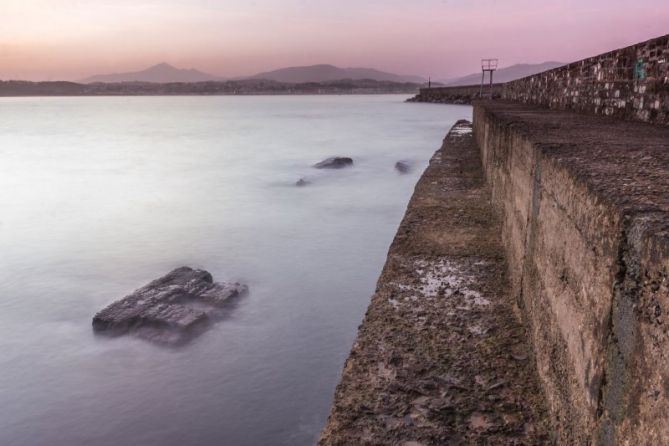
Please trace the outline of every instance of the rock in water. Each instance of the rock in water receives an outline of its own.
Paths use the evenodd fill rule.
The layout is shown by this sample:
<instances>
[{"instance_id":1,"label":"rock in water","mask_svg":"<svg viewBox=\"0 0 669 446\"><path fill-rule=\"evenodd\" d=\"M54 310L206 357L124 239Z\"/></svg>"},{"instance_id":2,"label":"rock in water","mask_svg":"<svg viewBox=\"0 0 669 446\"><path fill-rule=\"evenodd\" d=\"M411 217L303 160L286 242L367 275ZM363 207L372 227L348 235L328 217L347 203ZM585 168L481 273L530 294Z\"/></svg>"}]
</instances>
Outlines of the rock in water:
<instances>
[{"instance_id":1,"label":"rock in water","mask_svg":"<svg viewBox=\"0 0 669 446\"><path fill-rule=\"evenodd\" d=\"M346 157L332 157L324 160L318 163L316 163L313 167L320 169L337 169L352 166L353 162L352 158Z\"/></svg>"},{"instance_id":2,"label":"rock in water","mask_svg":"<svg viewBox=\"0 0 669 446\"><path fill-rule=\"evenodd\" d=\"M211 274L203 270L181 267L137 290L120 300L113 303L95 315L93 319L93 328L95 332L113 335L120 335L128 333L159 344L170 345L177 345L185 343L206 329L210 324L223 315L222 308L227 299L247 293L247 286L237 283L222 283L214 282Z\"/></svg>"},{"instance_id":3,"label":"rock in water","mask_svg":"<svg viewBox=\"0 0 669 446\"><path fill-rule=\"evenodd\" d=\"M411 169L409 162L405 161L397 161L395 165L395 169L400 173L408 173Z\"/></svg>"},{"instance_id":4,"label":"rock in water","mask_svg":"<svg viewBox=\"0 0 669 446\"><path fill-rule=\"evenodd\" d=\"M305 186L311 183L304 178L300 178L295 184L295 185L300 187Z\"/></svg>"}]
</instances>

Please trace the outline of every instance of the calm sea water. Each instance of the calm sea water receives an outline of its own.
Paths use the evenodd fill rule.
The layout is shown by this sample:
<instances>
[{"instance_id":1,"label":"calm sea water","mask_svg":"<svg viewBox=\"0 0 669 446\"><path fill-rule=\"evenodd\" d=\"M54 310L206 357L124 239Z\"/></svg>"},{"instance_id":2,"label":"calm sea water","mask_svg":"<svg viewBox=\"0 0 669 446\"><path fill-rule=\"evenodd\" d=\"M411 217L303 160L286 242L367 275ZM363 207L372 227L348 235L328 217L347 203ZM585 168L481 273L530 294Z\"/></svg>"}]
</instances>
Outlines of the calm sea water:
<instances>
[{"instance_id":1,"label":"calm sea water","mask_svg":"<svg viewBox=\"0 0 669 446\"><path fill-rule=\"evenodd\" d=\"M405 104L402 96L270 97L0 98L0 333L0 444L5 446L140 445L312 445L327 417L334 388L415 182L453 121L471 116L470 107ZM248 282L251 291L226 319L183 349L166 349L127 337L109 339L93 336L90 323L95 311L181 264L205 268L217 279ZM356 165L350 170L323 172L309 166L331 155L353 156ZM392 167L398 159L412 160L417 168L409 175L399 175ZM302 176L313 182L300 188L293 185Z\"/></svg>"}]
</instances>

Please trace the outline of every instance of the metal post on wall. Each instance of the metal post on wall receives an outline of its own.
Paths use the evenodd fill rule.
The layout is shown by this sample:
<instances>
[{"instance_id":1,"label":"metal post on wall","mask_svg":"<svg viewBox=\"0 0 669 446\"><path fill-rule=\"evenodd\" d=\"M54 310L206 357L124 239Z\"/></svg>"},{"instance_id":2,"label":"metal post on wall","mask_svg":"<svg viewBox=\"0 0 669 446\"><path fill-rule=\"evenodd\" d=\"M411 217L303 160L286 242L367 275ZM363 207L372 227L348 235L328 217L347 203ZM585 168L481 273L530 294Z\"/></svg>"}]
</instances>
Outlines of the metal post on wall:
<instances>
[{"instance_id":1,"label":"metal post on wall","mask_svg":"<svg viewBox=\"0 0 669 446\"><path fill-rule=\"evenodd\" d=\"M497 69L498 65L498 59L481 59L482 77L479 97L483 98L483 89L485 77L485 73L489 71L490 83L490 99L493 99L493 72Z\"/></svg>"}]
</instances>

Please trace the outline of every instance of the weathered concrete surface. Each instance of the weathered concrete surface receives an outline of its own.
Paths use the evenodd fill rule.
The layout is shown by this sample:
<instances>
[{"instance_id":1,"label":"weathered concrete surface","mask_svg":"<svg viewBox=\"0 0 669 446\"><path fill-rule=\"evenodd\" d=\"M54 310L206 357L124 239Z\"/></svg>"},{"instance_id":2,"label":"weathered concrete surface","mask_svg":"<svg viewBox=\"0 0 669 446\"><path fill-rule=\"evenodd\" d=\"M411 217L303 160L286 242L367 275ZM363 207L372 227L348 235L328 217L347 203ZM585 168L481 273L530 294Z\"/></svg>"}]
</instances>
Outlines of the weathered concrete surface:
<instances>
[{"instance_id":1,"label":"weathered concrete surface","mask_svg":"<svg viewBox=\"0 0 669 446\"><path fill-rule=\"evenodd\" d=\"M470 124L461 121L451 131L420 180L392 245L375 293L344 369L328 422L319 441L319 445L529 445L550 444L545 406L528 343L528 336L515 314L507 280L499 222L490 203L490 191L485 184L478 150L473 141Z\"/></svg>"},{"instance_id":2,"label":"weathered concrete surface","mask_svg":"<svg viewBox=\"0 0 669 446\"><path fill-rule=\"evenodd\" d=\"M228 299L247 293L247 287L238 283L216 283L208 271L181 267L137 290L122 299L111 304L94 316L93 327L96 332L112 335L120 335L128 333L155 343L169 345L180 345L190 340L223 314L222 308Z\"/></svg>"},{"instance_id":3,"label":"weathered concrete surface","mask_svg":"<svg viewBox=\"0 0 669 446\"><path fill-rule=\"evenodd\" d=\"M617 444L648 445L669 444L669 327L666 314L669 310L667 271L669 264L669 128L501 102L483 102L475 105L474 129L493 199L502 216L502 239L508 258L512 292L530 329L538 369L560 444Z\"/></svg>"}]
</instances>

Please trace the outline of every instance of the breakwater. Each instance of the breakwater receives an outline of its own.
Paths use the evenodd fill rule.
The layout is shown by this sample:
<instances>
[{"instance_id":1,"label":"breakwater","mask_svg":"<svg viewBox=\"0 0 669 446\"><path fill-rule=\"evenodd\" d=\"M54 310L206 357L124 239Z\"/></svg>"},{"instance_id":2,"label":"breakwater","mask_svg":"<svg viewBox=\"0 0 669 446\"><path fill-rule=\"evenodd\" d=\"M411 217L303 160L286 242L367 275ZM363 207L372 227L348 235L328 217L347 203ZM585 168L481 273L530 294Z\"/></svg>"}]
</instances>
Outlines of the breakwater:
<instances>
[{"instance_id":1,"label":"breakwater","mask_svg":"<svg viewBox=\"0 0 669 446\"><path fill-rule=\"evenodd\" d=\"M472 85L468 86L444 87L425 88L421 88L416 96L408 100L408 102L439 103L448 104L471 104L474 100L478 99L481 92L481 85ZM501 98L503 84L493 84L492 92L494 98ZM489 97L491 89L489 85L485 85L483 91L483 95Z\"/></svg>"},{"instance_id":2,"label":"breakwater","mask_svg":"<svg viewBox=\"0 0 669 446\"><path fill-rule=\"evenodd\" d=\"M635 87L612 94L629 98L642 93L638 86L654 84L652 94L660 95L660 106L626 106L610 112L587 99L562 102L541 99L560 96L558 90L519 93L508 100L475 102L471 142L454 138L465 131L454 127L419 182L388 255L387 263L345 368L321 444L403 444L408 445L467 444L652 445L669 444L669 332L666 317L669 312L669 136L662 88L668 81L656 71L654 76L635 79ZM610 56L648 51L648 68L662 66L668 40L663 37L581 62L580 67L594 67ZM482 297L497 304L496 312L516 314L518 325L481 324L482 314L463 304L461 296ZM491 288L486 269L468 270L447 265L448 275L435 266L445 254L465 262L478 257L483 265L503 265L504 279ZM579 84L566 67L533 77L539 79L570 78L588 92L570 97L602 97L611 87ZM529 401L516 376L509 375L503 358L514 358L530 390L537 382L541 398L532 400L531 409L512 402ZM465 378L454 356L465 358L471 366ZM509 95L528 79L504 85L503 95ZM482 376L476 358L484 357L491 366ZM523 364L518 348L528 348L528 364ZM494 344L498 356L486 357ZM411 263L412 256L421 256L423 263ZM472 214L472 206L486 211ZM481 289L471 288L472 283L483 284Z\"/></svg>"}]
</instances>

